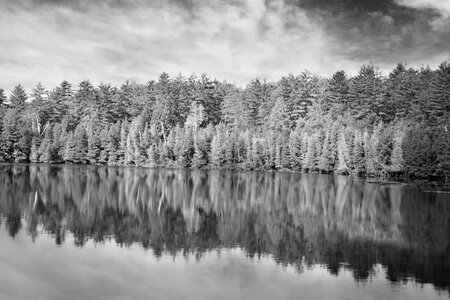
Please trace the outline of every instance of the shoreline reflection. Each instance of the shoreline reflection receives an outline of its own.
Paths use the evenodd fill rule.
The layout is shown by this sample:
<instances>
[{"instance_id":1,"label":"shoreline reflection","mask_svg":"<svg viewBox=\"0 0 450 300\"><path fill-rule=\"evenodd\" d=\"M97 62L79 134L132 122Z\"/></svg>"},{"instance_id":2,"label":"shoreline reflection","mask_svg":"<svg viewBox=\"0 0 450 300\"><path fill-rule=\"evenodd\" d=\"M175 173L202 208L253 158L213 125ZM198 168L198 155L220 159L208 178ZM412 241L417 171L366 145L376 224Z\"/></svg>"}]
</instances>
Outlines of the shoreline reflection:
<instances>
[{"instance_id":1,"label":"shoreline reflection","mask_svg":"<svg viewBox=\"0 0 450 300\"><path fill-rule=\"evenodd\" d=\"M33 241L39 234L39 228L52 236L57 245L64 243L70 233L76 246L83 247L88 240L98 244L109 239L121 246L139 244L142 248L151 250L157 258L165 254L176 256L193 256L200 261L208 250L242 248L248 258L271 257L278 265L294 267L298 273L317 265L324 266L330 275L339 276L344 270L351 272L355 282L369 281L375 269L381 265L390 283L415 282L419 284L431 283L438 290L449 291L450 283L450 203L446 194L424 192L414 185L382 185L340 176L280 173L173 170L159 169L31 165L0 165L0 203L1 225L13 239L20 231L26 231Z\"/></svg>"}]
</instances>

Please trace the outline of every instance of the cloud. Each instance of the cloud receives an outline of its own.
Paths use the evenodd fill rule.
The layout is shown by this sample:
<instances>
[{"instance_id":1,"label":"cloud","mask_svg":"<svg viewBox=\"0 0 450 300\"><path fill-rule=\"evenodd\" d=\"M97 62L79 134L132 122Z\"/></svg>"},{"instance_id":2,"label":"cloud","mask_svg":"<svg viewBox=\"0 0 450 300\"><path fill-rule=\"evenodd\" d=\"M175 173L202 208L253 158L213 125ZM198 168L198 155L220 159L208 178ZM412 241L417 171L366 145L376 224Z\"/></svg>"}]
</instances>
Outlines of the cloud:
<instances>
[{"instance_id":1,"label":"cloud","mask_svg":"<svg viewBox=\"0 0 450 300\"><path fill-rule=\"evenodd\" d=\"M426 8L437 10L439 12L445 14L450 14L450 2L443 0L397 0L396 2L401 5L417 8L421 9Z\"/></svg>"},{"instance_id":2,"label":"cloud","mask_svg":"<svg viewBox=\"0 0 450 300\"><path fill-rule=\"evenodd\" d=\"M163 71L175 76L179 73L186 75L205 73L243 85L255 76L275 80L289 72L298 73L306 68L325 76L342 69L355 73L361 64L372 61L388 71L399 61L407 61L413 64L436 64L448 57L450 30L436 23L442 16L434 10L412 5L408 7L392 0L367 1L347 0L300 0L221 0L217 1L177 0L164 1L120 0L91 1L85 0L0 0L0 73L0 87L10 90L16 83L22 83L29 90L40 81L50 89L66 79L75 84L89 78L93 83L107 82L117 85L128 79L143 82L154 79Z\"/></svg>"},{"instance_id":3,"label":"cloud","mask_svg":"<svg viewBox=\"0 0 450 300\"><path fill-rule=\"evenodd\" d=\"M443 0L395 0L400 5L410 7L423 10L424 9L428 9L434 11L438 16L431 20L430 24L434 30L439 31L450 31L450 2Z\"/></svg>"}]
</instances>

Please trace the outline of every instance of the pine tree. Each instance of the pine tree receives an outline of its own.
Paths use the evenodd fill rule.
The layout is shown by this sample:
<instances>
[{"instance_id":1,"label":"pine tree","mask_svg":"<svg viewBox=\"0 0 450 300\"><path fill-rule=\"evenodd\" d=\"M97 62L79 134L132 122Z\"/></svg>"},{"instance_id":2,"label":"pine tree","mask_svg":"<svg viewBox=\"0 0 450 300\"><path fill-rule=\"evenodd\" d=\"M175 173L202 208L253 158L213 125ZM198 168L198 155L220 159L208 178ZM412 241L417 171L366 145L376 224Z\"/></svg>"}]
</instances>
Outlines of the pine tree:
<instances>
[{"instance_id":1,"label":"pine tree","mask_svg":"<svg viewBox=\"0 0 450 300\"><path fill-rule=\"evenodd\" d=\"M192 127L195 133L197 130L203 122L205 117L204 116L204 109L202 105L200 104L196 104L194 101L191 105L190 109L189 114L186 121L186 127Z\"/></svg>"},{"instance_id":2,"label":"pine tree","mask_svg":"<svg viewBox=\"0 0 450 300\"><path fill-rule=\"evenodd\" d=\"M79 84L79 88L75 94L75 98L76 104L73 106L77 115L78 119L83 119L83 117L87 117L91 118L98 115L101 109L100 105L100 101L99 97L98 92L92 84L88 80L84 80Z\"/></svg>"},{"instance_id":3,"label":"pine tree","mask_svg":"<svg viewBox=\"0 0 450 300\"><path fill-rule=\"evenodd\" d=\"M365 174L366 170L365 167L364 146L363 138L359 132L355 130L354 135L353 144L351 150L351 159L353 168L352 170L353 174L357 175L361 175Z\"/></svg>"},{"instance_id":4,"label":"pine tree","mask_svg":"<svg viewBox=\"0 0 450 300\"><path fill-rule=\"evenodd\" d=\"M39 162L39 145L40 141L39 138L35 137L33 137L31 145L31 150L29 160L30 158L30 162L35 163Z\"/></svg>"},{"instance_id":5,"label":"pine tree","mask_svg":"<svg viewBox=\"0 0 450 300\"><path fill-rule=\"evenodd\" d=\"M368 163L366 163L367 167L366 167L369 174L371 173L375 175L380 175L382 170L380 159L379 149L380 147L380 135L383 129L383 123L381 122L376 126L374 127L373 132L370 138L368 146L367 157ZM370 169L370 166L372 166L372 169Z\"/></svg>"},{"instance_id":6,"label":"pine tree","mask_svg":"<svg viewBox=\"0 0 450 300\"><path fill-rule=\"evenodd\" d=\"M12 161L14 158L12 154L20 148L18 143L20 136L20 129L19 127L20 119L18 111L15 109L8 109L5 114L3 121L2 131L0 143L1 146L2 158L5 161Z\"/></svg>"},{"instance_id":7,"label":"pine tree","mask_svg":"<svg viewBox=\"0 0 450 300\"><path fill-rule=\"evenodd\" d=\"M234 169L236 164L235 155L236 149L236 145L238 138L237 132L233 131L230 131L228 127L227 130L224 141L224 148L225 164L225 168L230 169Z\"/></svg>"},{"instance_id":8,"label":"pine tree","mask_svg":"<svg viewBox=\"0 0 450 300\"><path fill-rule=\"evenodd\" d=\"M108 133L108 141L106 151L108 154L108 165L115 165L119 164L120 155L120 148L119 150L120 144L120 139L119 139L121 135L121 124L119 120L117 123L111 125L110 129Z\"/></svg>"},{"instance_id":9,"label":"pine tree","mask_svg":"<svg viewBox=\"0 0 450 300\"><path fill-rule=\"evenodd\" d=\"M109 131L107 126L106 126L101 129L99 140L100 139L99 143L100 147L100 151L98 156L98 160L97 162L102 165L104 165L108 163L109 155L109 151L108 147L109 141Z\"/></svg>"},{"instance_id":10,"label":"pine tree","mask_svg":"<svg viewBox=\"0 0 450 300\"><path fill-rule=\"evenodd\" d=\"M349 160L350 160L348 147L346 142L344 133L340 133L337 144L337 150L338 155L336 171L339 174L344 174L349 175L350 171L348 164Z\"/></svg>"},{"instance_id":11,"label":"pine tree","mask_svg":"<svg viewBox=\"0 0 450 300\"><path fill-rule=\"evenodd\" d=\"M252 169L255 170L260 170L263 168L264 164L262 159L263 155L263 147L261 144L261 139L257 138L253 138L252 140L251 155L252 160L251 165Z\"/></svg>"},{"instance_id":12,"label":"pine tree","mask_svg":"<svg viewBox=\"0 0 450 300\"><path fill-rule=\"evenodd\" d=\"M303 161L303 165L302 167L305 172L310 172L314 171L316 167L315 165L316 153L315 154L316 147L317 137L314 135L307 137L307 144L305 156Z\"/></svg>"},{"instance_id":13,"label":"pine tree","mask_svg":"<svg viewBox=\"0 0 450 300\"><path fill-rule=\"evenodd\" d=\"M44 137L40 145L39 150L39 162L48 163L54 162L53 161L53 153L52 149L53 139L53 126L49 125L46 130L45 133Z\"/></svg>"},{"instance_id":14,"label":"pine tree","mask_svg":"<svg viewBox=\"0 0 450 300\"><path fill-rule=\"evenodd\" d=\"M157 145L153 144L148 148L147 152L147 156L148 158L147 162L148 166L153 167L159 166L160 164L159 153L158 149L159 149Z\"/></svg>"},{"instance_id":15,"label":"pine tree","mask_svg":"<svg viewBox=\"0 0 450 300\"><path fill-rule=\"evenodd\" d=\"M87 160L88 160L90 164L96 164L100 163L100 153L102 149L101 148L101 136L99 136L99 132L97 132L91 127L90 129L89 127L89 131L87 134L87 142L88 146L87 153ZM102 133L106 133L104 132L102 131Z\"/></svg>"},{"instance_id":16,"label":"pine tree","mask_svg":"<svg viewBox=\"0 0 450 300\"><path fill-rule=\"evenodd\" d=\"M377 150L378 154L377 156L379 165L381 170L380 173L385 174L389 173L390 169L390 164L391 155L393 148L393 141L392 137L393 137L395 133L392 127L385 127L380 132L378 142L378 146Z\"/></svg>"},{"instance_id":17,"label":"pine tree","mask_svg":"<svg viewBox=\"0 0 450 300\"><path fill-rule=\"evenodd\" d=\"M120 137L117 149L117 164L120 165L124 165L126 164L125 155L126 157L127 143L128 132L127 127L127 120L124 120L124 121L120 123Z\"/></svg>"},{"instance_id":18,"label":"pine tree","mask_svg":"<svg viewBox=\"0 0 450 300\"><path fill-rule=\"evenodd\" d=\"M289 118L286 105L285 104L283 99L282 98L278 98L270 113L268 117L267 123L269 128L270 129L277 132L281 132L285 129L290 127Z\"/></svg>"},{"instance_id":19,"label":"pine tree","mask_svg":"<svg viewBox=\"0 0 450 300\"><path fill-rule=\"evenodd\" d=\"M11 94L10 98L10 102L13 108L17 109L19 111L24 109L25 107L25 102L27 99L27 95L25 91L21 85L19 84L20 85L15 86Z\"/></svg>"},{"instance_id":20,"label":"pine tree","mask_svg":"<svg viewBox=\"0 0 450 300\"><path fill-rule=\"evenodd\" d=\"M363 141L364 154L365 162L365 168L367 176L376 175L375 162L375 160L373 154L372 147L371 138L367 130L365 130L362 137Z\"/></svg>"},{"instance_id":21,"label":"pine tree","mask_svg":"<svg viewBox=\"0 0 450 300\"><path fill-rule=\"evenodd\" d=\"M1 89L0 87L0 107L2 107L6 102L7 101L7 97L6 97L4 89Z\"/></svg>"},{"instance_id":22,"label":"pine tree","mask_svg":"<svg viewBox=\"0 0 450 300\"><path fill-rule=\"evenodd\" d=\"M431 84L431 93L430 98L428 102L428 107L427 112L430 118L431 122L436 122L440 125L444 125L450 121L450 63L444 62L440 64L438 70L434 74Z\"/></svg>"},{"instance_id":23,"label":"pine tree","mask_svg":"<svg viewBox=\"0 0 450 300\"><path fill-rule=\"evenodd\" d=\"M63 158L66 164L67 163L76 163L76 145L75 141L74 134L73 132L70 132L67 137L66 144L64 148L64 154Z\"/></svg>"},{"instance_id":24,"label":"pine tree","mask_svg":"<svg viewBox=\"0 0 450 300\"><path fill-rule=\"evenodd\" d=\"M245 113L245 106L243 98L242 92L238 90L232 90L225 96L222 105L221 112L223 121L229 126L236 128L242 128L248 125L250 121L249 122L248 117Z\"/></svg>"},{"instance_id":25,"label":"pine tree","mask_svg":"<svg viewBox=\"0 0 450 300\"><path fill-rule=\"evenodd\" d=\"M58 87L49 94L49 104L52 109L51 114L51 120L56 122L61 121L63 117L67 114L69 106L73 101L73 93L71 84L67 81L63 81ZM72 120L69 120L70 129L72 129L76 126Z\"/></svg>"},{"instance_id":26,"label":"pine tree","mask_svg":"<svg viewBox=\"0 0 450 300\"><path fill-rule=\"evenodd\" d=\"M329 173L333 170L334 166L333 146L332 139L333 139L331 131L327 131L325 135L325 137L321 151L321 154L318 159L318 166L319 172L328 173Z\"/></svg>"},{"instance_id":27,"label":"pine tree","mask_svg":"<svg viewBox=\"0 0 450 300\"><path fill-rule=\"evenodd\" d=\"M73 138L74 140L74 163L87 164L88 162L87 151L88 153L88 145L87 134L85 128L83 124L80 124L76 127Z\"/></svg>"},{"instance_id":28,"label":"pine tree","mask_svg":"<svg viewBox=\"0 0 450 300\"><path fill-rule=\"evenodd\" d=\"M99 122L103 127L107 124L114 123L117 119L114 111L114 107L115 103L112 101L117 93L117 89L108 84L101 84L98 88L97 96L98 98L98 105L101 109L99 111Z\"/></svg>"},{"instance_id":29,"label":"pine tree","mask_svg":"<svg viewBox=\"0 0 450 300\"><path fill-rule=\"evenodd\" d=\"M435 145L437 154L437 158L438 166L439 170L443 172L442 176L448 181L450 178L450 134L447 126L443 126L443 128L439 128Z\"/></svg>"},{"instance_id":30,"label":"pine tree","mask_svg":"<svg viewBox=\"0 0 450 300\"><path fill-rule=\"evenodd\" d=\"M18 146L13 155L14 157L15 162L28 162L31 150L31 143L33 136L32 137L32 132L28 130L26 126L25 127L23 123L21 127L20 137L18 142Z\"/></svg>"},{"instance_id":31,"label":"pine tree","mask_svg":"<svg viewBox=\"0 0 450 300\"><path fill-rule=\"evenodd\" d=\"M433 159L433 153L432 149L433 141L432 137L424 124L417 124L416 126L409 128L405 135L403 147L405 166L405 170L409 176L418 177L425 177L431 173L434 168Z\"/></svg>"},{"instance_id":32,"label":"pine tree","mask_svg":"<svg viewBox=\"0 0 450 300\"><path fill-rule=\"evenodd\" d=\"M282 168L281 147L278 143L277 138L277 134L276 134L271 130L265 134L264 143L264 162L265 160L264 167L267 169Z\"/></svg>"},{"instance_id":33,"label":"pine tree","mask_svg":"<svg viewBox=\"0 0 450 300\"><path fill-rule=\"evenodd\" d=\"M410 106L416 102L419 91L419 87L417 84L418 72L412 69L407 69L405 64L399 63L395 69L390 74L385 83L386 89L385 97L386 99L386 120L401 119L407 117L411 112L412 110Z\"/></svg>"},{"instance_id":34,"label":"pine tree","mask_svg":"<svg viewBox=\"0 0 450 300\"><path fill-rule=\"evenodd\" d=\"M402 173L404 170L404 162L402 145L404 136L404 132L400 130L397 130L393 138L393 148L390 161L391 161L390 171L395 174Z\"/></svg>"},{"instance_id":35,"label":"pine tree","mask_svg":"<svg viewBox=\"0 0 450 300\"><path fill-rule=\"evenodd\" d=\"M278 142L277 141L275 148L275 160L274 165L276 169L281 169L283 168L282 159L282 148L280 146Z\"/></svg>"},{"instance_id":36,"label":"pine tree","mask_svg":"<svg viewBox=\"0 0 450 300\"><path fill-rule=\"evenodd\" d=\"M325 114L329 112L333 118L343 114L348 111L349 100L348 98L349 88L347 74L343 71L338 71L333 75L326 88L323 106L323 110Z\"/></svg>"},{"instance_id":37,"label":"pine tree","mask_svg":"<svg viewBox=\"0 0 450 300\"><path fill-rule=\"evenodd\" d=\"M180 150L180 153L177 160L178 160L178 165L184 168L190 167L191 165L195 150L194 141L193 129L188 127L185 130L182 141L182 146Z\"/></svg>"},{"instance_id":38,"label":"pine tree","mask_svg":"<svg viewBox=\"0 0 450 300\"><path fill-rule=\"evenodd\" d=\"M206 138L203 132L198 132L195 137L194 148L194 153L192 161L192 168L196 169L200 169L208 164L208 146Z\"/></svg>"},{"instance_id":39,"label":"pine tree","mask_svg":"<svg viewBox=\"0 0 450 300\"><path fill-rule=\"evenodd\" d=\"M198 84L197 98L196 102L204 107L205 119L207 123L218 124L221 120L221 112L222 104L224 97L224 93L219 82L215 80L213 81L208 78L206 74L202 74L201 78Z\"/></svg>"},{"instance_id":40,"label":"pine tree","mask_svg":"<svg viewBox=\"0 0 450 300\"><path fill-rule=\"evenodd\" d=\"M61 152L61 148L63 147L61 143L61 135L63 135L63 131L65 130L64 126L65 125L61 123L57 123L53 126L52 135L53 133L52 139L52 143L50 148L52 160L52 162L57 163L63 162L63 158L58 154Z\"/></svg>"},{"instance_id":41,"label":"pine tree","mask_svg":"<svg viewBox=\"0 0 450 300\"><path fill-rule=\"evenodd\" d=\"M125 149L125 154L124 165L130 165L134 163L135 163L135 149L134 136L135 132L134 129L135 129L132 125L130 129L128 132L126 140Z\"/></svg>"},{"instance_id":42,"label":"pine tree","mask_svg":"<svg viewBox=\"0 0 450 300\"><path fill-rule=\"evenodd\" d=\"M252 139L253 139L252 135L250 131L246 131L243 137L243 138L245 153L244 157L242 159L243 163L243 167L248 170L250 170L254 168L253 161L254 161L253 156L253 143Z\"/></svg>"},{"instance_id":43,"label":"pine tree","mask_svg":"<svg viewBox=\"0 0 450 300\"><path fill-rule=\"evenodd\" d=\"M210 162L210 166L214 168L222 168L223 165L225 161L223 140L222 135L223 133L219 130L217 130L215 135L214 135L211 143Z\"/></svg>"},{"instance_id":44,"label":"pine tree","mask_svg":"<svg viewBox=\"0 0 450 300\"><path fill-rule=\"evenodd\" d=\"M371 65L362 66L358 75L350 80L349 87L349 100L350 98L349 106L350 112L356 119L360 120L364 118L370 122L384 110L382 100L383 100L382 93L382 81L378 69Z\"/></svg>"},{"instance_id":45,"label":"pine tree","mask_svg":"<svg viewBox=\"0 0 450 300\"><path fill-rule=\"evenodd\" d=\"M293 170L297 171L301 171L302 165L302 141L301 136L296 130L290 132L289 141L290 164L290 168Z\"/></svg>"},{"instance_id":46,"label":"pine tree","mask_svg":"<svg viewBox=\"0 0 450 300\"><path fill-rule=\"evenodd\" d=\"M310 108L317 99L319 95L320 83L319 78L308 71L303 71L296 79L296 87L294 93L294 100L292 108L290 112L292 124L294 124L300 118L304 118L308 113Z\"/></svg>"}]
</instances>

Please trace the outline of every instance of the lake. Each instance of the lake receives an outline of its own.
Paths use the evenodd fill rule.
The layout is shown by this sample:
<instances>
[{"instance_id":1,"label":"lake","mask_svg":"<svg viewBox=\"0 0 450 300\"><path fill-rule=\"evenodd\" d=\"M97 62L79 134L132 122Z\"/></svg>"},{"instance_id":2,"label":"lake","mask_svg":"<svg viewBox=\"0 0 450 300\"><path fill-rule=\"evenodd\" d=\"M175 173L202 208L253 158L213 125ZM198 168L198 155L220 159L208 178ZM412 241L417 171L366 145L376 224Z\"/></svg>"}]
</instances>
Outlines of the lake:
<instances>
[{"instance_id":1,"label":"lake","mask_svg":"<svg viewBox=\"0 0 450 300\"><path fill-rule=\"evenodd\" d=\"M408 184L370 182L363 179L341 176L280 173L184 170L80 166L19 165L0 165L0 299L450 299L450 194L437 191L431 187Z\"/></svg>"}]
</instances>

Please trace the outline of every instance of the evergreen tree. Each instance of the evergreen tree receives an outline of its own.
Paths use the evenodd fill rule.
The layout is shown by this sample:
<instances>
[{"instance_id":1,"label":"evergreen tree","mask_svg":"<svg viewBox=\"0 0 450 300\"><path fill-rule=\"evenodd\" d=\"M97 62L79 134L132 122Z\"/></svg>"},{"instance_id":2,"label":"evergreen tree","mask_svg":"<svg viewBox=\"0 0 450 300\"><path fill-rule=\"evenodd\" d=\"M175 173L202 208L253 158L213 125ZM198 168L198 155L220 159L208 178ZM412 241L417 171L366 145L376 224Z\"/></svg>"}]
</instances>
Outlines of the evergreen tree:
<instances>
[{"instance_id":1,"label":"evergreen tree","mask_svg":"<svg viewBox=\"0 0 450 300\"><path fill-rule=\"evenodd\" d=\"M108 133L108 141L106 151L108 154L108 165L116 165L120 163L121 156L120 149L121 126L120 120L116 123L111 125L110 129Z\"/></svg>"},{"instance_id":2,"label":"evergreen tree","mask_svg":"<svg viewBox=\"0 0 450 300\"><path fill-rule=\"evenodd\" d=\"M192 168L196 169L200 169L204 167L208 164L208 157L209 149L207 140L205 135L204 132L198 132L195 137L194 148L194 153L192 161Z\"/></svg>"},{"instance_id":3,"label":"evergreen tree","mask_svg":"<svg viewBox=\"0 0 450 300\"><path fill-rule=\"evenodd\" d=\"M358 75L350 80L349 87L349 98L350 100L349 105L350 113L358 120L365 118L370 122L378 115L379 115L383 112L382 83L380 75L377 69L371 65L362 66Z\"/></svg>"},{"instance_id":4,"label":"evergreen tree","mask_svg":"<svg viewBox=\"0 0 450 300\"><path fill-rule=\"evenodd\" d=\"M349 174L350 170L349 166L350 156L344 133L340 133L337 144L337 155L338 153L337 165L336 170L338 174Z\"/></svg>"},{"instance_id":5,"label":"evergreen tree","mask_svg":"<svg viewBox=\"0 0 450 300\"><path fill-rule=\"evenodd\" d=\"M281 132L290 126L288 113L287 108L282 98L278 98L270 113L268 117L267 123L269 128L270 129L274 131Z\"/></svg>"},{"instance_id":6,"label":"evergreen tree","mask_svg":"<svg viewBox=\"0 0 450 300\"><path fill-rule=\"evenodd\" d=\"M39 134L41 134L45 125L49 120L51 116L51 112L52 108L48 102L48 93L40 82L33 90L31 95L32 101L30 105L30 109L32 110L34 117L32 125L35 129L34 130Z\"/></svg>"},{"instance_id":7,"label":"evergreen tree","mask_svg":"<svg viewBox=\"0 0 450 300\"><path fill-rule=\"evenodd\" d=\"M316 155L315 151L316 149L315 145L317 141L317 138L314 134L313 136L309 136L307 139L307 146L305 156L303 161L303 165L302 167L305 172L310 172L314 171L316 167L315 162Z\"/></svg>"},{"instance_id":8,"label":"evergreen tree","mask_svg":"<svg viewBox=\"0 0 450 300\"><path fill-rule=\"evenodd\" d=\"M29 160L30 158L30 162L35 163L39 162L39 138L35 137L33 137L31 145L30 155Z\"/></svg>"},{"instance_id":9,"label":"evergreen tree","mask_svg":"<svg viewBox=\"0 0 450 300\"><path fill-rule=\"evenodd\" d=\"M83 124L79 124L76 128L73 136L74 142L74 163L87 164L88 162L88 158L87 154L88 150L88 141L87 134L85 128Z\"/></svg>"},{"instance_id":10,"label":"evergreen tree","mask_svg":"<svg viewBox=\"0 0 450 300\"><path fill-rule=\"evenodd\" d=\"M391 161L390 171L396 174L401 173L404 171L404 162L402 145L404 136L404 134L401 130L397 130L393 138L393 148L390 161Z\"/></svg>"},{"instance_id":11,"label":"evergreen tree","mask_svg":"<svg viewBox=\"0 0 450 300\"><path fill-rule=\"evenodd\" d=\"M69 106L73 101L73 93L71 84L67 81L63 81L58 87L49 94L49 104L52 109L51 116L51 120L56 121L61 121L63 117L67 114ZM74 122L71 120L69 121L72 130L75 126Z\"/></svg>"},{"instance_id":12,"label":"evergreen tree","mask_svg":"<svg viewBox=\"0 0 450 300\"><path fill-rule=\"evenodd\" d=\"M39 148L39 162L48 163L54 162L53 161L53 153L52 149L53 139L53 126L49 125L45 132L45 134Z\"/></svg>"},{"instance_id":13,"label":"evergreen tree","mask_svg":"<svg viewBox=\"0 0 450 300\"><path fill-rule=\"evenodd\" d=\"M203 122L204 120L204 109L202 105L201 104L197 104L193 102L190 108L189 114L186 121L186 126L188 127L192 127L195 133L197 130Z\"/></svg>"},{"instance_id":14,"label":"evergreen tree","mask_svg":"<svg viewBox=\"0 0 450 300\"><path fill-rule=\"evenodd\" d=\"M446 62L443 62L435 73L432 80L431 85L431 91L430 100L427 107L427 112L432 122L436 122L441 125L448 124L450 121L450 64Z\"/></svg>"},{"instance_id":15,"label":"evergreen tree","mask_svg":"<svg viewBox=\"0 0 450 300\"><path fill-rule=\"evenodd\" d=\"M244 157L242 159L244 168L249 170L254 169L253 148L253 138L251 132L247 130L244 135L243 138L245 153Z\"/></svg>"},{"instance_id":16,"label":"evergreen tree","mask_svg":"<svg viewBox=\"0 0 450 300\"><path fill-rule=\"evenodd\" d=\"M20 127L19 125L20 119L18 111L15 109L8 109L5 114L2 121L3 121L1 140L0 143L1 143L2 161L12 161L14 158L13 153L19 149Z\"/></svg>"},{"instance_id":17,"label":"evergreen tree","mask_svg":"<svg viewBox=\"0 0 450 300\"><path fill-rule=\"evenodd\" d=\"M353 174L357 175L361 175L365 174L366 171L365 166L364 147L364 143L363 139L361 135L358 131L355 131L354 134L353 143L350 154L351 154L352 168L352 170Z\"/></svg>"},{"instance_id":18,"label":"evergreen tree","mask_svg":"<svg viewBox=\"0 0 450 300\"><path fill-rule=\"evenodd\" d=\"M333 147L334 147L333 142L333 133L329 131L325 133L325 137L321 151L321 155L319 156L318 163L318 167L319 171L325 173L329 173L333 170L334 166L334 160L335 160L334 156Z\"/></svg>"},{"instance_id":19,"label":"evergreen tree","mask_svg":"<svg viewBox=\"0 0 450 300\"><path fill-rule=\"evenodd\" d=\"M20 84L16 86L15 86L11 94L10 98L10 102L11 106L19 111L24 109L25 107L25 102L27 99L27 95L25 91L21 85Z\"/></svg>"},{"instance_id":20,"label":"evergreen tree","mask_svg":"<svg viewBox=\"0 0 450 300\"><path fill-rule=\"evenodd\" d=\"M229 131L228 127L225 135L224 142L224 146L223 144L224 150L225 164L225 168L230 169L234 169L236 164L235 157L235 150L238 137L238 136L235 131Z\"/></svg>"},{"instance_id":21,"label":"evergreen tree","mask_svg":"<svg viewBox=\"0 0 450 300\"><path fill-rule=\"evenodd\" d=\"M326 88L326 93L324 98L323 109L324 113L330 113L334 117L341 115L348 111L349 91L348 79L346 73L343 71L338 71L333 75Z\"/></svg>"},{"instance_id":22,"label":"evergreen tree","mask_svg":"<svg viewBox=\"0 0 450 300\"><path fill-rule=\"evenodd\" d=\"M157 145L153 144L148 148L147 152L147 156L148 158L147 162L148 166L153 167L159 166L159 154Z\"/></svg>"},{"instance_id":23,"label":"evergreen tree","mask_svg":"<svg viewBox=\"0 0 450 300\"><path fill-rule=\"evenodd\" d=\"M248 120L243 112L245 111L244 102L242 98L243 97L241 91L237 90L232 90L225 96L222 105L221 112L223 121L229 126L236 128L242 128L248 125Z\"/></svg>"},{"instance_id":24,"label":"evergreen tree","mask_svg":"<svg viewBox=\"0 0 450 300\"><path fill-rule=\"evenodd\" d=\"M416 126L409 128L404 137L403 147L405 170L411 177L422 177L433 176L436 169L436 162L437 154L433 150L434 138L432 132L423 124L417 124Z\"/></svg>"},{"instance_id":25,"label":"evergreen tree","mask_svg":"<svg viewBox=\"0 0 450 300\"><path fill-rule=\"evenodd\" d=\"M102 149L101 148L101 136L99 136L99 132L92 128L92 124L87 133L87 160L88 160L90 164L96 164L100 163L100 153Z\"/></svg>"},{"instance_id":26,"label":"evergreen tree","mask_svg":"<svg viewBox=\"0 0 450 300\"><path fill-rule=\"evenodd\" d=\"M64 158L65 163L75 163L77 162L76 155L76 145L75 141L74 134L73 132L70 132L67 137L66 142L64 153L63 160Z\"/></svg>"},{"instance_id":27,"label":"evergreen tree","mask_svg":"<svg viewBox=\"0 0 450 300\"><path fill-rule=\"evenodd\" d=\"M97 163L98 162L100 164L105 165L108 163L109 157L109 148L108 150L109 144L109 131L107 126L106 126L101 130L99 140L100 150Z\"/></svg>"},{"instance_id":28,"label":"evergreen tree","mask_svg":"<svg viewBox=\"0 0 450 300\"><path fill-rule=\"evenodd\" d=\"M210 166L214 168L222 168L225 162L224 143L223 132L220 131L222 130L217 130L211 141L211 150L210 157L209 162L210 160Z\"/></svg>"},{"instance_id":29,"label":"evergreen tree","mask_svg":"<svg viewBox=\"0 0 450 300\"><path fill-rule=\"evenodd\" d=\"M302 147L301 138L300 134L295 131L291 131L290 134L289 138L290 168L296 171L301 171L302 165Z\"/></svg>"},{"instance_id":30,"label":"evergreen tree","mask_svg":"<svg viewBox=\"0 0 450 300\"><path fill-rule=\"evenodd\" d=\"M33 137L31 131L29 131L27 127L23 126L23 124L21 124L20 131L20 136L17 149L16 148L13 155L14 157L14 161L17 162L28 162L31 150L31 142Z\"/></svg>"},{"instance_id":31,"label":"evergreen tree","mask_svg":"<svg viewBox=\"0 0 450 300\"><path fill-rule=\"evenodd\" d=\"M118 146L115 151L117 151L117 164L120 165L125 165L126 163L126 158L128 131L127 120L124 120L124 121L120 123L120 137L119 141Z\"/></svg>"},{"instance_id":32,"label":"evergreen tree","mask_svg":"<svg viewBox=\"0 0 450 300\"><path fill-rule=\"evenodd\" d=\"M6 102L7 101L7 97L6 97L4 89L1 89L0 87L0 107L2 107Z\"/></svg>"},{"instance_id":33,"label":"evergreen tree","mask_svg":"<svg viewBox=\"0 0 450 300\"><path fill-rule=\"evenodd\" d=\"M70 107L70 113L74 119L80 120L86 117L90 119L93 116L97 116L101 108L97 90L94 87L88 80L85 80L80 83L77 91L74 96L74 103Z\"/></svg>"},{"instance_id":34,"label":"evergreen tree","mask_svg":"<svg viewBox=\"0 0 450 300\"><path fill-rule=\"evenodd\" d=\"M196 102L200 104L204 107L205 119L207 123L218 124L221 120L221 112L222 104L224 97L224 92L219 82L215 80L213 82L206 74L202 74L200 81L198 85L197 97Z\"/></svg>"}]
</instances>

